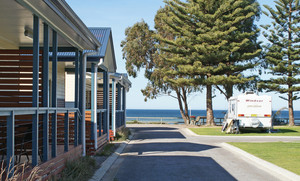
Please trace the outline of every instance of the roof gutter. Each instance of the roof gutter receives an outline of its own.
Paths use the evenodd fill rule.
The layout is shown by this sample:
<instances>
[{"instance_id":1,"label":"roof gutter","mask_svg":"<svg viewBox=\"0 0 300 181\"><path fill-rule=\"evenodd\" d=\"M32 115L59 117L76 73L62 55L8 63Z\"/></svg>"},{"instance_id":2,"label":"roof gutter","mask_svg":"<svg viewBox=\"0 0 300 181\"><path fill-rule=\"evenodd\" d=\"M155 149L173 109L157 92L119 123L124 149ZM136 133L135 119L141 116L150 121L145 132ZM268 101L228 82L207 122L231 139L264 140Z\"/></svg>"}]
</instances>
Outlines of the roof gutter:
<instances>
[{"instance_id":1,"label":"roof gutter","mask_svg":"<svg viewBox=\"0 0 300 181\"><path fill-rule=\"evenodd\" d=\"M99 46L97 49L97 51L89 52L87 52L83 54L82 63L82 72L83 77L82 82L83 80L83 90L84 90L81 95L82 97L82 101L83 101L81 106L82 122L82 128L81 126L82 132L82 136L83 156L87 155L86 154L86 135L85 120L86 102L86 76L85 78L86 73L87 61L87 57L90 56L98 54L100 50ZM100 61L101 63L101 60Z\"/></svg>"},{"instance_id":2,"label":"roof gutter","mask_svg":"<svg viewBox=\"0 0 300 181\"><path fill-rule=\"evenodd\" d=\"M127 90L128 92L129 90L130 89L132 84L126 75L127 74L122 74L120 82L121 81L122 81Z\"/></svg>"},{"instance_id":3,"label":"roof gutter","mask_svg":"<svg viewBox=\"0 0 300 181\"><path fill-rule=\"evenodd\" d=\"M120 74L116 73L109 73L109 74L111 77L112 78L116 80L116 81L120 81L122 77L121 76Z\"/></svg>"},{"instance_id":4,"label":"roof gutter","mask_svg":"<svg viewBox=\"0 0 300 181\"><path fill-rule=\"evenodd\" d=\"M110 73L110 77L111 76L119 82L122 86L126 87L126 88L128 92L130 87L131 89L131 84L132 84L128 79L127 75L126 74L114 73Z\"/></svg>"}]
</instances>

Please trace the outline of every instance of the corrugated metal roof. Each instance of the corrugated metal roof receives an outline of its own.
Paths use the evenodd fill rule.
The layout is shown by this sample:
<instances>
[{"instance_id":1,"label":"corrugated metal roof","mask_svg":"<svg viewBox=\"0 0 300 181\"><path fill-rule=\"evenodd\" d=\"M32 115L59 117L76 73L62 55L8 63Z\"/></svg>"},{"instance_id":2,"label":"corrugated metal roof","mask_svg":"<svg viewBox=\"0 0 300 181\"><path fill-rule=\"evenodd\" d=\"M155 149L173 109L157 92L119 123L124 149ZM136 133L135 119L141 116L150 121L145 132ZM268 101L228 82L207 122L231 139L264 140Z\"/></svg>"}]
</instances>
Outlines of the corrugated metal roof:
<instances>
[{"instance_id":1,"label":"corrugated metal roof","mask_svg":"<svg viewBox=\"0 0 300 181\"><path fill-rule=\"evenodd\" d=\"M89 29L94 35L101 44L99 53L97 55L89 56L92 57L97 57L102 58L106 55L105 54L107 47L109 39L111 32L111 28L107 27L90 27ZM73 52L58 52L58 57L74 57L75 55L75 53ZM83 53L90 52L93 50L84 50Z\"/></svg>"},{"instance_id":2,"label":"corrugated metal roof","mask_svg":"<svg viewBox=\"0 0 300 181\"><path fill-rule=\"evenodd\" d=\"M98 56L103 57L105 56L105 54L107 47L109 39L111 32L111 28L103 28L96 27L92 28L89 28L89 29L94 35L98 40L101 43L100 52Z\"/></svg>"}]
</instances>

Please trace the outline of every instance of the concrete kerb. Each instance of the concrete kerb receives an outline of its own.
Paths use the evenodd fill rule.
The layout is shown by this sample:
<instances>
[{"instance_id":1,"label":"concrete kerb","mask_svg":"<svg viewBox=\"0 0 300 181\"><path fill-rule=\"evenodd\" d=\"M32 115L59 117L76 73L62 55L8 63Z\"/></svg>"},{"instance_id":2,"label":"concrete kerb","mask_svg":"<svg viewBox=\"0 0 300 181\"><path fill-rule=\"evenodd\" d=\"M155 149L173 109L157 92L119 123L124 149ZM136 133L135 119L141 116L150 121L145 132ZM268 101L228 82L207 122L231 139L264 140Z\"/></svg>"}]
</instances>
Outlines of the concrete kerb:
<instances>
[{"instance_id":1,"label":"concrete kerb","mask_svg":"<svg viewBox=\"0 0 300 181\"><path fill-rule=\"evenodd\" d=\"M222 136L218 135L199 135L194 132L189 129L191 128L180 128L181 131L189 136L198 137L208 137L225 138L285 138L300 139L300 136L270 136L272 135L268 136L267 135L265 136L245 136L233 135L235 136L227 135Z\"/></svg>"},{"instance_id":2,"label":"concrete kerb","mask_svg":"<svg viewBox=\"0 0 300 181\"><path fill-rule=\"evenodd\" d=\"M128 140L123 142L116 151L103 162L100 168L96 171L91 179L88 180L90 181L100 181L106 173L111 167L115 161L116 161L119 156L123 151L127 145L132 139L134 135L133 131L131 129L131 135L130 135Z\"/></svg>"},{"instance_id":3,"label":"concrete kerb","mask_svg":"<svg viewBox=\"0 0 300 181\"><path fill-rule=\"evenodd\" d=\"M237 154L241 156L241 158L250 163L277 177L278 179L283 180L299 181L300 180L300 176L292 172L278 166L266 161L259 158L242 150L238 148L233 146L226 143L221 143L220 145L221 147Z\"/></svg>"},{"instance_id":4,"label":"concrete kerb","mask_svg":"<svg viewBox=\"0 0 300 181\"><path fill-rule=\"evenodd\" d=\"M198 135L192 131L188 128L182 128L178 129L185 135L190 136L200 136Z\"/></svg>"}]
</instances>

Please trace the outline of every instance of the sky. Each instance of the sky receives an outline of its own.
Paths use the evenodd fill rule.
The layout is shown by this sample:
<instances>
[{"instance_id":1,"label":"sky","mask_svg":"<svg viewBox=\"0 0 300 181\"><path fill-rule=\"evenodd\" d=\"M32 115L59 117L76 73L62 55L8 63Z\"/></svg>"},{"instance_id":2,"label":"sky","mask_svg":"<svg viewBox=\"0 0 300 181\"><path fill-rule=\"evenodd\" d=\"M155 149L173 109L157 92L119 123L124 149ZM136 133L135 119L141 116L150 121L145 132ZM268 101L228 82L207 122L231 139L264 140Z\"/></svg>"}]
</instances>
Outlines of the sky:
<instances>
[{"instance_id":1,"label":"sky","mask_svg":"<svg viewBox=\"0 0 300 181\"><path fill-rule=\"evenodd\" d=\"M71 7L84 23L89 27L111 27L112 29L114 46L117 64L117 72L122 73L126 73L125 65L125 61L122 57L122 50L120 46L121 41L125 39L125 29L142 20L149 24L150 28L153 29L154 25L154 17L158 9L164 6L163 0L84 0L86 1L78 0L66 0ZM145 102L142 94L140 90L146 87L147 81L144 77L143 72L140 72L137 78L128 77L132 83L132 86L130 90L127 94L127 109L178 109L178 104L177 100L169 96L160 96L156 99ZM198 92L191 95L190 94L188 103L191 110L206 109L206 95L205 88L202 92ZM219 94L219 90L214 92L216 96L213 100L213 109L218 110L227 110L227 101L224 96ZM283 107L287 107L287 102L279 98L279 94L271 93L259 93L260 95L265 94L272 96L273 110L277 110ZM271 22L263 14L257 24L265 24ZM274 3L272 0L258 0L260 5L267 4L273 7ZM300 100L294 102L294 110L300 110ZM242 93L234 90L234 96L241 94ZM261 38L262 41L266 42L264 38Z\"/></svg>"}]
</instances>

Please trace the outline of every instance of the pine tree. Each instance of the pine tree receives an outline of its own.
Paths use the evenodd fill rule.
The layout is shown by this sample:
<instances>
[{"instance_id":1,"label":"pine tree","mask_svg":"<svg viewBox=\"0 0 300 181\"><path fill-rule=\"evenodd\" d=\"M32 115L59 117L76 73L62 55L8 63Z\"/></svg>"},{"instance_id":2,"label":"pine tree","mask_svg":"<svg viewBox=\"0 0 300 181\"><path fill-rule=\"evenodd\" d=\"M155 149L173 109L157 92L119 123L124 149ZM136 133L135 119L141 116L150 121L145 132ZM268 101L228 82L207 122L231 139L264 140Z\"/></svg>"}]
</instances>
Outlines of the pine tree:
<instances>
[{"instance_id":1,"label":"pine tree","mask_svg":"<svg viewBox=\"0 0 300 181\"><path fill-rule=\"evenodd\" d=\"M266 25L262 26L265 30L263 34L269 42L269 44L265 46L266 55L265 58L266 64L267 62L269 73L273 76L269 80L265 80L261 82L260 87L268 91L268 92L273 91L282 94L287 94L289 98L281 97L288 101L289 117L289 125L294 127L294 122L293 101L299 99L297 95L300 90L300 86L298 86L300 82L299 75L300 45L299 47L300 39L300 28L299 23L300 17L299 0L278 0L280 1L275 1L276 5L274 9L266 5L263 6L269 11L264 13L273 20L272 25Z\"/></svg>"},{"instance_id":2,"label":"pine tree","mask_svg":"<svg viewBox=\"0 0 300 181\"><path fill-rule=\"evenodd\" d=\"M188 0L185 2L178 0L170 0L166 1L168 10L168 16L163 17L163 21L170 27L176 37L171 40L162 36L155 37L162 42L160 49L165 52L173 54L178 56L166 57L165 60L176 65L176 69L171 69L165 68L166 75L172 75L172 80L167 77L165 79L175 84L179 83L194 86L205 85L207 91L206 95L207 113L207 125L214 125L213 111L212 106L212 87L215 85L233 85L251 80L242 76L240 72L253 67L252 63L247 61L259 55L260 50L255 48L246 48L253 45L251 37L256 36L257 31L245 31L241 25L254 18L257 14L258 8L258 4L253 1L245 0Z\"/></svg>"},{"instance_id":3,"label":"pine tree","mask_svg":"<svg viewBox=\"0 0 300 181\"><path fill-rule=\"evenodd\" d=\"M259 60L258 56L261 50L260 42L258 42L259 31L256 25L255 26L255 21L259 18L260 12L260 8L256 7L255 9L249 9L244 11L243 13L252 12L256 15L242 21L236 25L237 30L229 36L233 39L228 41L234 42L237 37L241 36L245 36L244 38L249 39L249 42L242 47L237 51L233 52L229 59L229 64L237 65L247 62L244 66L240 66L240 69L230 70L224 74L228 77L232 75L241 75L242 79L238 82L230 81L221 85L223 89L218 85L215 87L228 99L232 97L234 88L240 91L252 90L253 91L257 89L257 83L259 79L257 75L249 75L247 76L242 73L245 71L253 68L259 64ZM255 0L248 0L246 3L249 5L255 3ZM257 52L249 56L244 56L245 54L251 52ZM246 33L252 33L250 34L244 34ZM254 5L257 6L257 4Z\"/></svg>"}]
</instances>

